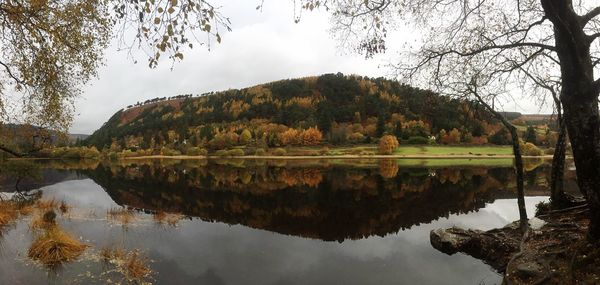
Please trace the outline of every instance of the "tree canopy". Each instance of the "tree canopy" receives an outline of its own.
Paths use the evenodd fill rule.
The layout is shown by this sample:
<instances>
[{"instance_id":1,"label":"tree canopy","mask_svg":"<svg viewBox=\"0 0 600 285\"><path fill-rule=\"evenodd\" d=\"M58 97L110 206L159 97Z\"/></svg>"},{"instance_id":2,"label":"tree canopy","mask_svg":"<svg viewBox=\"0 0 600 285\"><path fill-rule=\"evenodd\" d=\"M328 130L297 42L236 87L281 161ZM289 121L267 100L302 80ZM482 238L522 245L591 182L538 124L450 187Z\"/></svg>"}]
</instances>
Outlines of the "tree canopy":
<instances>
[{"instance_id":1,"label":"tree canopy","mask_svg":"<svg viewBox=\"0 0 600 285\"><path fill-rule=\"evenodd\" d=\"M193 48L195 43L205 44L214 39L221 41L220 29L229 29L229 20L220 15L214 7L202 0L177 1L152 0L142 1L112 0L34 0L30 1L8 0L0 3L0 77L0 124L17 120L53 129L67 131L74 114L73 101L81 92L81 87L97 75L98 67L102 64L103 52L114 38L120 49L140 48L147 54L149 67L156 67L162 54L172 61L182 60L185 49ZM207 40L200 41L197 37L201 33L208 35Z\"/></svg>"}]
</instances>

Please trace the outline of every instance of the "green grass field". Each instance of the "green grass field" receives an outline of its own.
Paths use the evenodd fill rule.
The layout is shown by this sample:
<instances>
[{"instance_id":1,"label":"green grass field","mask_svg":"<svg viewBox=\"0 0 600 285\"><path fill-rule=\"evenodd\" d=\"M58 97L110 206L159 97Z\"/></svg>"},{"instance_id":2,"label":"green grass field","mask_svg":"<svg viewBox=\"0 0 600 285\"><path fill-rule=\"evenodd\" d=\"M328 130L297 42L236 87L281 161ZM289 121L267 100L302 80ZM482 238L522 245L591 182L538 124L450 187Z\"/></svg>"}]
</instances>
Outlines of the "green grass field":
<instances>
[{"instance_id":1,"label":"green grass field","mask_svg":"<svg viewBox=\"0 0 600 285\"><path fill-rule=\"evenodd\" d=\"M393 153L399 155L512 155L512 148L509 146L401 146Z\"/></svg>"},{"instance_id":2,"label":"green grass field","mask_svg":"<svg viewBox=\"0 0 600 285\"><path fill-rule=\"evenodd\" d=\"M419 156L417 155L430 156L455 156L478 155L483 156L506 155L512 155L512 148L509 146L460 146L432 145L417 146L413 145L402 145L394 151L395 155ZM323 152L323 147L294 147L288 148L288 155L313 155L325 153L330 156L343 155L378 155L377 145L370 145L342 146L329 147L327 151Z\"/></svg>"},{"instance_id":3,"label":"green grass field","mask_svg":"<svg viewBox=\"0 0 600 285\"><path fill-rule=\"evenodd\" d=\"M447 167L470 166L476 166L499 167L511 167L513 163L512 158L493 158L457 159L449 159L443 158L439 159L435 158L431 159L419 159L406 158L402 159L395 159L396 163L400 166L415 167Z\"/></svg>"}]
</instances>

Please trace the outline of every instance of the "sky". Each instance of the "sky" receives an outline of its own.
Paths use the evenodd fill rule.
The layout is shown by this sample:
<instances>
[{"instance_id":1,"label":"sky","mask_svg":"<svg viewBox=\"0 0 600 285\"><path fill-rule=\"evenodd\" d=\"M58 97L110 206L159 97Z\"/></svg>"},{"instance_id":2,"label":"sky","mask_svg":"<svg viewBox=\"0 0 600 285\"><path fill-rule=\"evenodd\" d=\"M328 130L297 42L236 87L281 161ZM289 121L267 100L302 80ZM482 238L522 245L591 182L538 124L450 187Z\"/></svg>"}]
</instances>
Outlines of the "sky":
<instances>
[{"instance_id":1,"label":"sky","mask_svg":"<svg viewBox=\"0 0 600 285\"><path fill-rule=\"evenodd\" d=\"M145 55L140 51L133 53L133 58L114 44L106 51L104 65L100 69L98 78L85 85L82 96L76 100L76 117L69 132L79 134L91 134L120 109L137 102L158 97L167 97L182 94L200 94L206 92L248 87L277 80L339 72L372 77L385 76L391 72L386 66L407 42L414 41L411 37L414 33L405 27L392 32L388 40L388 52L367 60L361 55L342 49L329 31L329 19L327 13L323 11L304 13L299 23L294 23L294 9L290 1L266 1L262 10L255 10L259 0L222 0L220 5L222 13L231 19L232 32L222 33L222 44L212 43L210 50L202 46L186 51L184 60L172 66L169 61L164 61L155 69L148 68ZM533 113L540 112L539 107L529 102L509 102L504 106L505 110ZM140 62L134 65L134 59Z\"/></svg>"}]
</instances>

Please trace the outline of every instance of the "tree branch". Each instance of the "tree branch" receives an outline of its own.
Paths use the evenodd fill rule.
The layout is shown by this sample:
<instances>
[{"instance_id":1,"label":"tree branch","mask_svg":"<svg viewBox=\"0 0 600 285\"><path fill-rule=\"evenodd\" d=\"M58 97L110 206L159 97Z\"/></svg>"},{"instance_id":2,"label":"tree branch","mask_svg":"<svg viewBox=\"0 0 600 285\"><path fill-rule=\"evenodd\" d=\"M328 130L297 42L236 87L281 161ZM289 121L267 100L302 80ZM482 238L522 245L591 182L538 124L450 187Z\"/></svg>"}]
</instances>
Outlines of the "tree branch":
<instances>
[{"instance_id":1,"label":"tree branch","mask_svg":"<svg viewBox=\"0 0 600 285\"><path fill-rule=\"evenodd\" d=\"M446 54L450 53L454 53L460 56L473 56L482 53L482 52L497 49L507 49L521 47L536 47L547 50L556 51L556 48L553 46L540 43L530 42L518 42L516 43L497 45L485 46L475 50L468 52L462 52L455 50L447 50Z\"/></svg>"},{"instance_id":2,"label":"tree branch","mask_svg":"<svg viewBox=\"0 0 600 285\"><path fill-rule=\"evenodd\" d=\"M600 93L600 79L598 79L594 81L593 86L594 90L596 94Z\"/></svg>"},{"instance_id":3,"label":"tree branch","mask_svg":"<svg viewBox=\"0 0 600 285\"><path fill-rule=\"evenodd\" d=\"M595 17L599 15L600 15L600 6L598 6L587 13L587 14L580 16L579 20L582 26L584 27Z\"/></svg>"},{"instance_id":4,"label":"tree branch","mask_svg":"<svg viewBox=\"0 0 600 285\"><path fill-rule=\"evenodd\" d=\"M24 84L24 82L18 78L18 77L13 74L9 66L3 62L1 61L0 60L0 65L1 65L5 68L7 73L8 73L9 77L10 77L14 80L19 84Z\"/></svg>"}]
</instances>

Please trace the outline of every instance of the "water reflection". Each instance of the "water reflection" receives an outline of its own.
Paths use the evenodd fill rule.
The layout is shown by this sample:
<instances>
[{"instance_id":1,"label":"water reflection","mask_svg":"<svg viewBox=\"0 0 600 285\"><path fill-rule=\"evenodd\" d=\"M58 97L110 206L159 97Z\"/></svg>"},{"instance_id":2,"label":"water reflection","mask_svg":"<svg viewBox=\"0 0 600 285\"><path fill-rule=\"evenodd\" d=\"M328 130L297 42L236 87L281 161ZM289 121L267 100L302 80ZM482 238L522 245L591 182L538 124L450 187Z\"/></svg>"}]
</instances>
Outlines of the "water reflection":
<instances>
[{"instance_id":1,"label":"water reflection","mask_svg":"<svg viewBox=\"0 0 600 285\"><path fill-rule=\"evenodd\" d=\"M381 236L450 215L476 211L496 199L514 197L514 172L509 168L488 167L436 168L413 168L400 167L392 160L375 161L358 167L352 164L332 164L328 162L302 161L243 161L226 162L220 161L171 161L167 164L156 161L138 161L125 164L100 164L96 169L83 172L103 188L117 204L149 211L179 213L209 221L237 224L284 234L321 239L327 241L363 238L374 235ZM547 167L543 164L527 172L528 195L545 195L549 178Z\"/></svg>"},{"instance_id":2,"label":"water reflection","mask_svg":"<svg viewBox=\"0 0 600 285\"><path fill-rule=\"evenodd\" d=\"M154 262L149 265L156 273L151 280L158 284L454 284L499 284L500 276L480 261L464 255L447 256L430 247L428 237L431 229L456 225L484 229L502 226L518 217L514 195L514 174L509 165L467 163L460 167L447 166L448 162L371 160L351 161L320 160L300 161L224 160L215 161L139 160L127 162L84 163L80 167L74 162L45 161L39 164L39 172L63 170L69 174L65 180L42 188L43 199L54 199L74 206L68 215L61 215L58 222L66 231L91 246L77 262L66 264L57 278L49 279L46 271L27 260L27 249L33 241L28 220L21 221L5 231L0 258L0 284L104 284L115 280L93 256L106 247L122 247L128 250L142 249ZM528 211L532 213L535 203L544 200L550 175L548 162L536 161L528 165L526 186ZM128 225L108 216L122 206L136 208L133 219ZM573 190L573 172L567 172L568 189Z\"/></svg>"}]
</instances>

